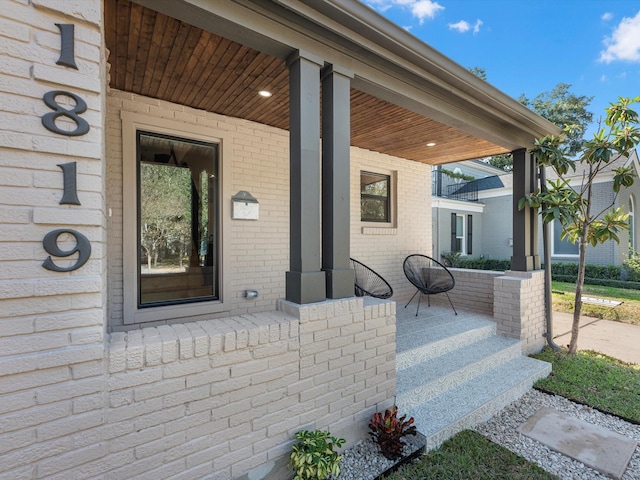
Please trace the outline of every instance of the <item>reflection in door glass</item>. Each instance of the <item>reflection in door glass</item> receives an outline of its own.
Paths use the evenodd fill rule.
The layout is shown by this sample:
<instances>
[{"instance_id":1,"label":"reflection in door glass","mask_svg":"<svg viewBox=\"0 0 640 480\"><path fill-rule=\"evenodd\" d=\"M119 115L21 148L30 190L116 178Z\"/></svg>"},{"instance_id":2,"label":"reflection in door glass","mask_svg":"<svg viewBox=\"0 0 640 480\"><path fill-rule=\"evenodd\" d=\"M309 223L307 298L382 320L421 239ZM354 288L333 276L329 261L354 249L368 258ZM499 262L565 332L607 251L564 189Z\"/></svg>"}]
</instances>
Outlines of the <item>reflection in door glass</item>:
<instances>
[{"instance_id":1,"label":"reflection in door glass","mask_svg":"<svg viewBox=\"0 0 640 480\"><path fill-rule=\"evenodd\" d=\"M138 198L138 226L139 260L138 277L139 307L218 299L218 262L217 185L218 180L217 165L218 145L138 131L138 177L139 181Z\"/></svg>"}]
</instances>

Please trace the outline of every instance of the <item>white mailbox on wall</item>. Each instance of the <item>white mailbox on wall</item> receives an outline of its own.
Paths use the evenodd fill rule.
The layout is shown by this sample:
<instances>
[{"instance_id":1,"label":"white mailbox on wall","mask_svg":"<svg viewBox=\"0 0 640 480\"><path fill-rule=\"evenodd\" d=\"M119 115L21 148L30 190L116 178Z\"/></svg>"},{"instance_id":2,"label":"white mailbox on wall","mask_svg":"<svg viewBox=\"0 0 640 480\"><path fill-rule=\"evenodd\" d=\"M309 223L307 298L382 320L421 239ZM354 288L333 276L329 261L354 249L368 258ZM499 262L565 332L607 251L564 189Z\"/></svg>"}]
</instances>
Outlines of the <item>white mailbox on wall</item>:
<instances>
[{"instance_id":1,"label":"white mailbox on wall","mask_svg":"<svg viewBox=\"0 0 640 480\"><path fill-rule=\"evenodd\" d=\"M258 220L259 216L259 201L247 191L240 191L232 196L232 218L240 220Z\"/></svg>"}]
</instances>

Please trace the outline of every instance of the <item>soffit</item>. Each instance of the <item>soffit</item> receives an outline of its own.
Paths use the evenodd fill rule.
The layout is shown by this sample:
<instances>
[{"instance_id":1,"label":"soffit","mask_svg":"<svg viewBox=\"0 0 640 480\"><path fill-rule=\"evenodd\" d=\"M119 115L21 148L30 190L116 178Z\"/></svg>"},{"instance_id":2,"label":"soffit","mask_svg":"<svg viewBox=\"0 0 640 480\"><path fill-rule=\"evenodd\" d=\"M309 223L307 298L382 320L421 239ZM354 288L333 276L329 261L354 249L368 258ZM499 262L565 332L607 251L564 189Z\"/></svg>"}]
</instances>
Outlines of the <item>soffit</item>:
<instances>
[{"instance_id":1,"label":"soffit","mask_svg":"<svg viewBox=\"0 0 640 480\"><path fill-rule=\"evenodd\" d=\"M109 51L110 75L109 83L112 88L160 99L223 115L246 119L286 130L289 126L289 77L285 61L127 0L104 0L106 44ZM429 164L439 164L506 153L508 149L361 90L351 88L351 144L358 147ZM269 99L257 95L259 90L269 90L273 94ZM436 147L426 147L427 142L436 142Z\"/></svg>"}]
</instances>

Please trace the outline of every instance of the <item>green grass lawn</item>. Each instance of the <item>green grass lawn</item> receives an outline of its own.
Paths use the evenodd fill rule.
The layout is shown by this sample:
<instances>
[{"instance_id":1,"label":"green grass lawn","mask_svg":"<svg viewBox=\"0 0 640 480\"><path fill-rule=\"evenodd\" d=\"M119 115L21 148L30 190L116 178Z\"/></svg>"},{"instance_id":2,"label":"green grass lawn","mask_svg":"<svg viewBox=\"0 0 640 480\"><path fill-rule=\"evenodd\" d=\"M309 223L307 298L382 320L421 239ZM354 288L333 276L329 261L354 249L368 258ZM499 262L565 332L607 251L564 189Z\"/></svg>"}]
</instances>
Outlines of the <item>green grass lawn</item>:
<instances>
[{"instance_id":1,"label":"green grass lawn","mask_svg":"<svg viewBox=\"0 0 640 480\"><path fill-rule=\"evenodd\" d=\"M553 372L549 377L536 383L538 387L547 391L636 422L640 422L640 367L595 352L583 351L571 356L565 351L556 352L546 347L541 353L531 356L553 363ZM543 480L557 478L504 448L495 444L475 432L467 431L459 433L436 450L429 452L412 464L387 477L388 480L418 480L429 479L460 480L468 479L481 480L499 479L520 480Z\"/></svg>"},{"instance_id":2,"label":"green grass lawn","mask_svg":"<svg viewBox=\"0 0 640 480\"><path fill-rule=\"evenodd\" d=\"M438 449L430 452L422 457L419 461L405 467L385 478L389 480L422 480L426 479L453 480L473 479L478 480L544 480L558 478L519 456L500 446L486 439L481 435L475 432L467 430L458 434L446 442Z\"/></svg>"},{"instance_id":3,"label":"green grass lawn","mask_svg":"<svg viewBox=\"0 0 640 480\"><path fill-rule=\"evenodd\" d=\"M531 356L552 363L553 370L550 376L537 382L536 386L544 390L563 396L567 398L631 420L640 423L640 366L626 363L599 353L590 351L581 351L572 356L565 351L554 351L547 347L539 354Z\"/></svg>"},{"instance_id":4,"label":"green grass lawn","mask_svg":"<svg viewBox=\"0 0 640 480\"><path fill-rule=\"evenodd\" d=\"M613 310L609 307L605 307L587 304L583 304L582 309L582 315L609 320L618 321L629 324L640 325L640 290L626 289L593 285L584 285L584 296L588 296L623 301L624 303ZM552 284L553 310L559 312L572 313L574 309L575 293L575 284L571 283L559 282L554 281Z\"/></svg>"}]
</instances>

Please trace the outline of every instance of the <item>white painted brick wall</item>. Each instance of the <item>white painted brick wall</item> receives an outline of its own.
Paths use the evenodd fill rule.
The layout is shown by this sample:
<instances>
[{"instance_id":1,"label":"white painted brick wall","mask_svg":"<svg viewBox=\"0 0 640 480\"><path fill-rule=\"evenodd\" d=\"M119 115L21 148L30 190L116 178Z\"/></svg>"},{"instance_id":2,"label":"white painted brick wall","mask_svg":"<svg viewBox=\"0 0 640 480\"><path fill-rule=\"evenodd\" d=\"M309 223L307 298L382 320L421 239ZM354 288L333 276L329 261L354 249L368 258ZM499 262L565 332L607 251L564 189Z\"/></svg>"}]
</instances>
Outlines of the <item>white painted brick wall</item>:
<instances>
[{"instance_id":1,"label":"white painted brick wall","mask_svg":"<svg viewBox=\"0 0 640 480\"><path fill-rule=\"evenodd\" d=\"M229 163L232 180L232 191L248 190L260 201L260 219L256 222L231 221L233 243L226 246L230 251L231 272L225 272L230 278L232 300L229 313L219 313L220 317L273 310L277 299L284 297L284 274L289 268L288 245L289 216L288 155L289 145L288 132L238 119L230 118L124 92L111 90L108 96L106 129L107 169L107 205L112 215L108 219L108 273L109 296L108 313L110 324L114 329L122 328L122 304L123 279L122 266L122 130L119 112L127 111L180 120L186 123L196 124L231 133L233 155ZM431 248L430 167L426 165L352 147L351 152L351 254L378 271L391 283L398 297L406 296L412 292L402 270L402 261L411 253L429 253ZM395 229L363 228L360 218L360 170L396 172L397 184ZM254 301L245 300L242 295L247 288L260 290L260 297Z\"/></svg>"},{"instance_id":2,"label":"white painted brick wall","mask_svg":"<svg viewBox=\"0 0 640 480\"><path fill-rule=\"evenodd\" d=\"M503 335L521 340L523 353L527 354L537 352L543 348L545 343L544 334L546 330L544 299L544 271L522 272L508 271L502 276L494 278L494 318L497 323L497 333Z\"/></svg>"},{"instance_id":3,"label":"white painted brick wall","mask_svg":"<svg viewBox=\"0 0 640 480\"><path fill-rule=\"evenodd\" d=\"M165 478L178 474L231 479L264 465L285 466L295 432L301 428L325 428L352 441L363 436L371 413L392 406L395 396L395 303L356 298L303 306L280 302L281 311L194 323L188 330L185 325L153 327L107 335L107 375L98 361L43 371L41 381L32 372L13 376L14 383L2 383L1 397L6 400L0 421L3 432L0 436L0 477L13 478L96 478ZM278 468L267 478L280 479L289 472ZM45 384L36 390L28 387Z\"/></svg>"},{"instance_id":4,"label":"white painted brick wall","mask_svg":"<svg viewBox=\"0 0 640 480\"><path fill-rule=\"evenodd\" d=\"M452 268L450 269L455 279L455 287L448 292L452 302L456 309L480 312L488 315L492 315L494 311L494 279L504 275L504 272L487 271L468 269ZM449 302L444 294L431 295L431 303L442 306L449 307Z\"/></svg>"},{"instance_id":5,"label":"white painted brick wall","mask_svg":"<svg viewBox=\"0 0 640 480\"><path fill-rule=\"evenodd\" d=\"M389 282L394 290L394 299L403 299L411 296L414 291L403 273L402 265L406 256L415 253L430 255L432 246L431 210L431 169L429 165L351 147L351 256L375 270ZM367 171L386 174L395 174L397 182L396 192L392 193L396 203L396 213L394 228L381 227L377 228L370 223L363 224L360 220L360 171Z\"/></svg>"},{"instance_id":6,"label":"white painted brick wall","mask_svg":"<svg viewBox=\"0 0 640 480\"><path fill-rule=\"evenodd\" d=\"M76 475L69 470L106 455L104 435L95 433L104 429L104 322L102 307L105 290L104 272L103 151L104 58L102 52L102 5L100 0L11 1L2 2L0 13L0 160L0 361L0 451L0 478L53 478L60 472L68 470L67 478L89 478L90 474ZM47 255L42 246L43 236L57 228L73 228L88 237L92 246L92 254L87 264L73 272L63 273L46 270L41 266ZM79 96L88 104L88 110L80 116L89 122L90 130L86 135L71 138L43 128L41 117L50 111L43 101L43 94L54 90L66 90ZM60 35L55 23L75 23L75 56L78 70L56 65L60 52ZM81 205L59 205L63 191L63 174L58 164L77 162L77 192ZM54 259L61 266L65 260Z\"/></svg>"}]
</instances>

